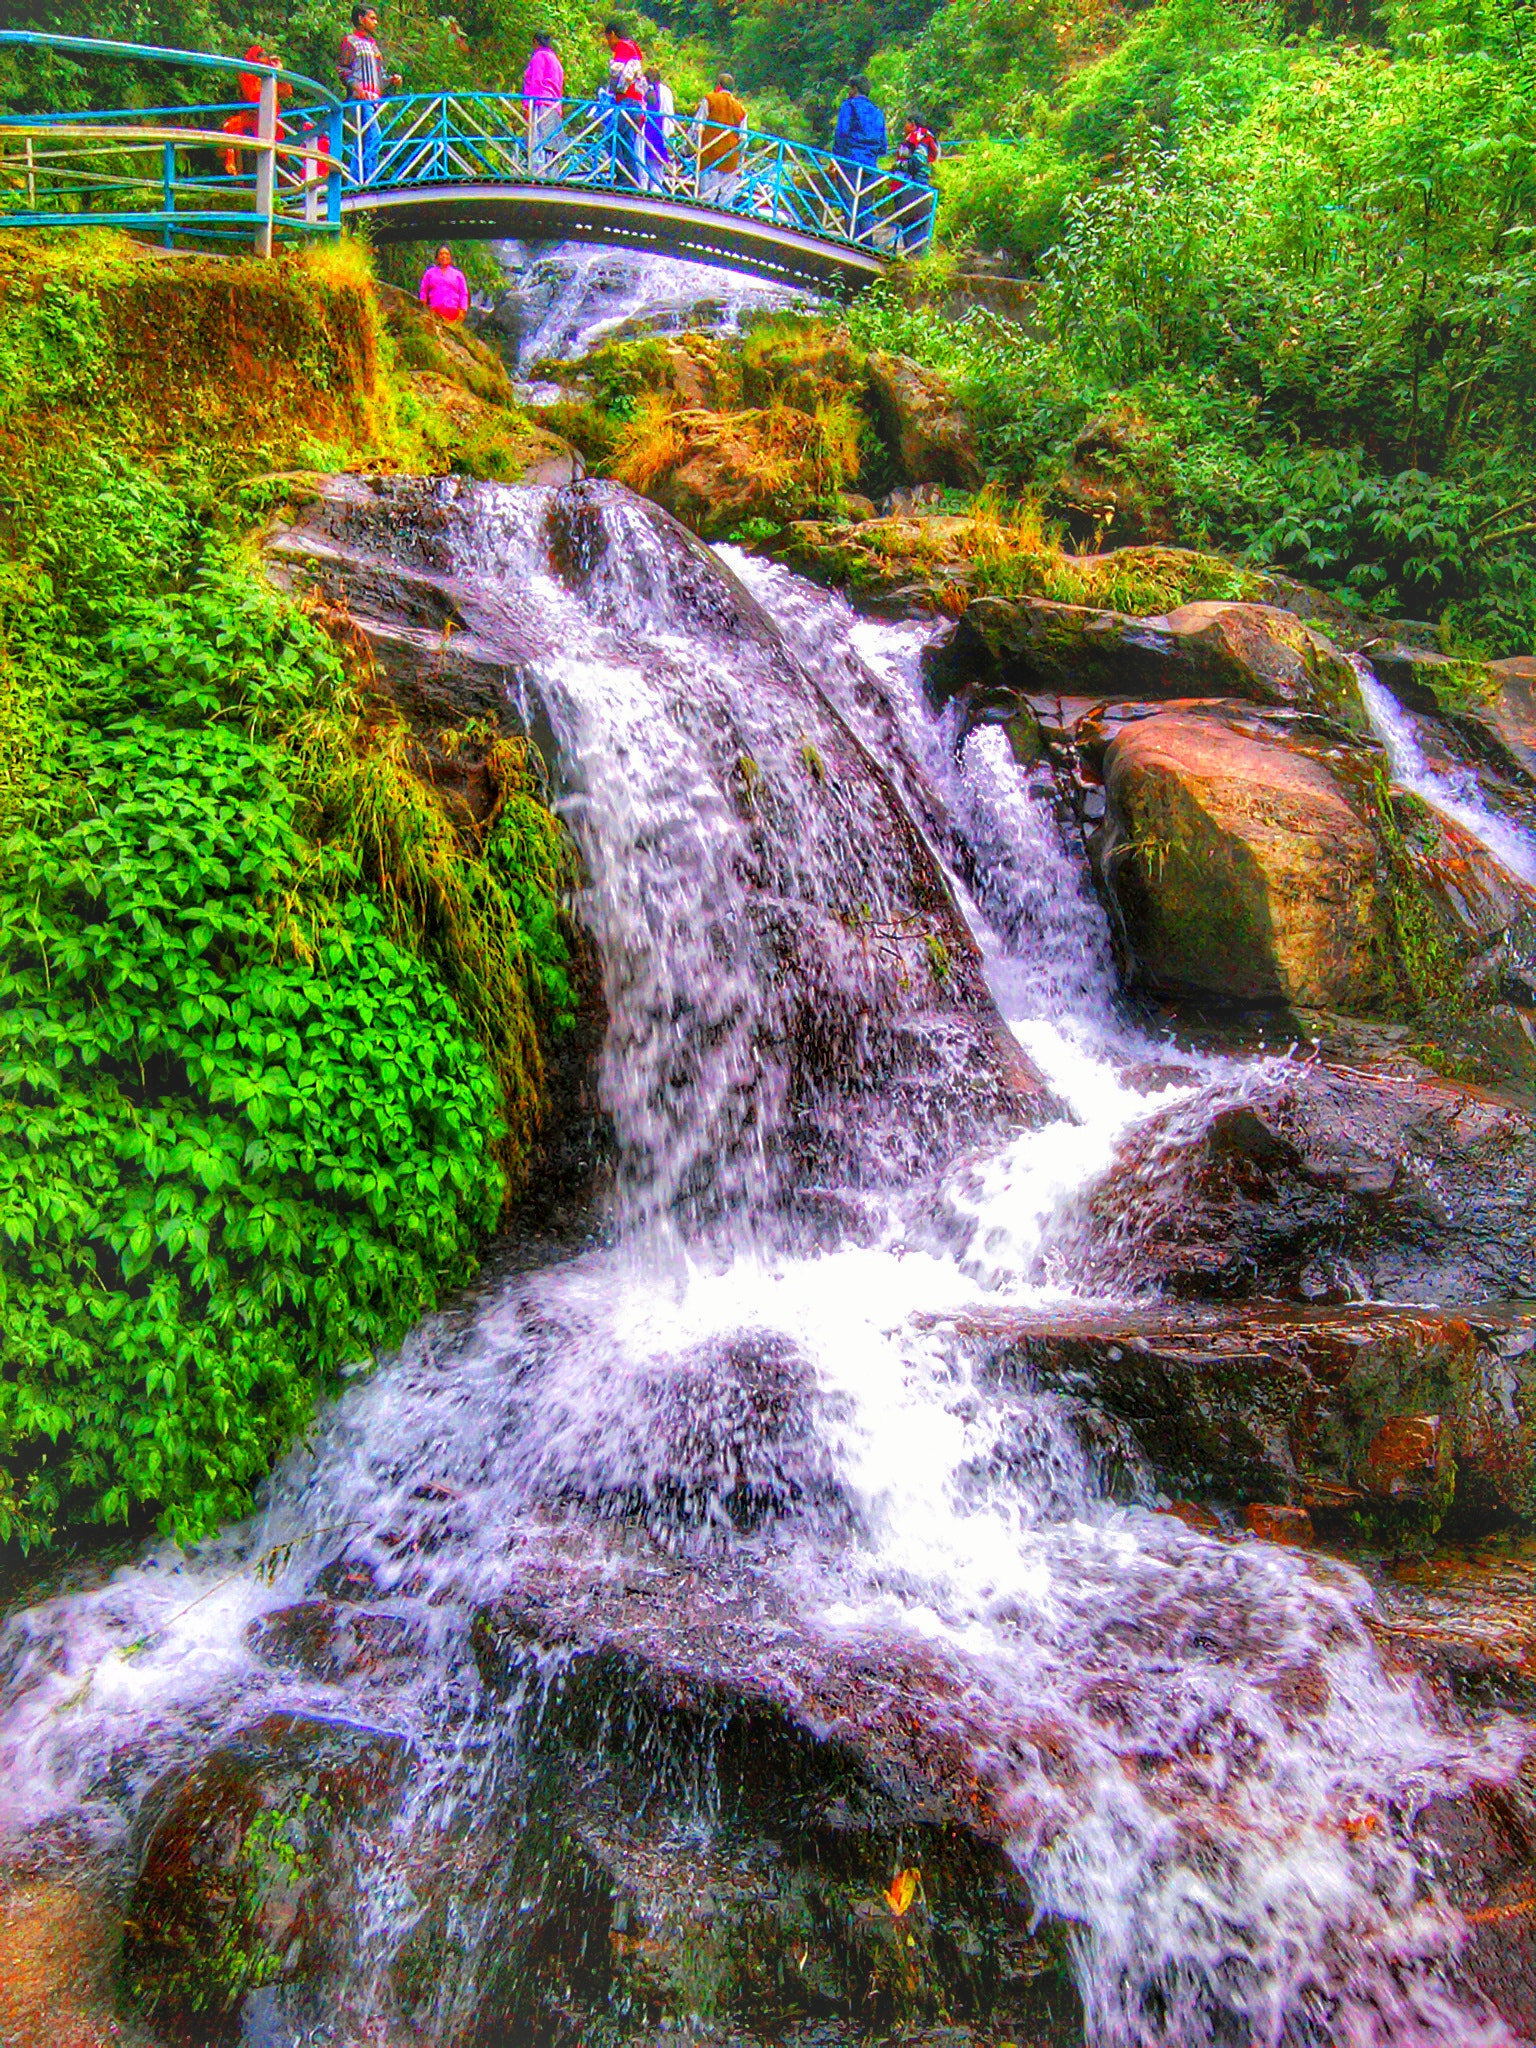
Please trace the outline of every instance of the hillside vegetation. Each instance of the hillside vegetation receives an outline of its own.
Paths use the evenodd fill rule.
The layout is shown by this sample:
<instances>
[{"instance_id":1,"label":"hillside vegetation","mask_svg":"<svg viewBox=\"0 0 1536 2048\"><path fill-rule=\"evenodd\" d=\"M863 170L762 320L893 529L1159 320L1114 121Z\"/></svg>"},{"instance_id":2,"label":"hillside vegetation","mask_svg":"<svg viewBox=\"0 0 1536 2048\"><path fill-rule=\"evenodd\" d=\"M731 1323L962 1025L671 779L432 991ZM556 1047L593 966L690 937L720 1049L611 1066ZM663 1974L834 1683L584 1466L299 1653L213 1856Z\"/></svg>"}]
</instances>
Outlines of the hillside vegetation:
<instances>
[{"instance_id":1,"label":"hillside vegetation","mask_svg":"<svg viewBox=\"0 0 1536 2048\"><path fill-rule=\"evenodd\" d=\"M336 1368L394 1340L472 1261L526 1174L543 1092L542 1038L570 1008L560 905L570 866L562 831L541 800L538 764L515 736L414 733L376 688L358 640L322 603L293 605L265 584L248 538L263 513L326 467L477 467L440 399L453 366L429 334L390 335L356 250L282 263L149 257L114 236L43 245L0 237L0 472L8 513L0 547L0 1540L42 1543L71 1523L153 1516L187 1538L238 1512ZM448 811L419 772L423 738L476 750L496 792L488 815L471 822ZM474 442L501 466L531 435L520 414L459 388Z\"/></svg>"}]
</instances>

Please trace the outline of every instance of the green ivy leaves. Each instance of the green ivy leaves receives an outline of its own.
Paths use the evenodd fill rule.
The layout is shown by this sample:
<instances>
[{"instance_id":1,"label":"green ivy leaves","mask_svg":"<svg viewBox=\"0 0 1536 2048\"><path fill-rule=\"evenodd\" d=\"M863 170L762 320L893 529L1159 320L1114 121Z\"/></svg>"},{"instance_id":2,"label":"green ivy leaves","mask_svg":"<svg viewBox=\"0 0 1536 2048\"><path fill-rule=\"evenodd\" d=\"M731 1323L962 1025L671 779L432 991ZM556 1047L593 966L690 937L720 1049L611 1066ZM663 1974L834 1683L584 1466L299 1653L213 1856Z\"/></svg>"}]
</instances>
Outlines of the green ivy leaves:
<instances>
[{"instance_id":1,"label":"green ivy leaves","mask_svg":"<svg viewBox=\"0 0 1536 2048\"><path fill-rule=\"evenodd\" d=\"M12 1474L0 1496L0 1533L40 1540L63 1514L111 1517L147 1502L184 1538L241 1509L251 1483L308 1417L318 1379L338 1359L395 1339L445 1282L461 1279L500 1206L497 1093L488 1063L437 975L387 933L383 908L367 894L309 896L310 957L274 945L273 900L305 891L309 855L277 752L236 725L173 726L140 713L74 739L75 817L60 833L14 832L5 844L0 955L0 1433Z\"/></svg>"}]
</instances>

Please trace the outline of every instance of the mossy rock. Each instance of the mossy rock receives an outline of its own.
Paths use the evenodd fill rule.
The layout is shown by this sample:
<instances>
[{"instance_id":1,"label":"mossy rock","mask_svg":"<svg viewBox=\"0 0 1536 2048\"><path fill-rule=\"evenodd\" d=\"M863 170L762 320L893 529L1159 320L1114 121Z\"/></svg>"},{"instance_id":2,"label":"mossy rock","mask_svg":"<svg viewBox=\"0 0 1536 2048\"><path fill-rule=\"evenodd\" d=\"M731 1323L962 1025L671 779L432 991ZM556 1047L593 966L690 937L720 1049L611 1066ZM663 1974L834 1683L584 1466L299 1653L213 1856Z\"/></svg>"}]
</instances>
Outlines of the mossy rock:
<instances>
[{"instance_id":1,"label":"mossy rock","mask_svg":"<svg viewBox=\"0 0 1536 2048\"><path fill-rule=\"evenodd\" d=\"M249 1991L315 1976L344 1949L347 1924L357 1905L351 1896L356 1828L387 1815L410 1765L410 1749L402 1737L351 1724L280 1712L235 1735L193 1767L161 1781L148 1795L138 1823L145 1844L124 1927L124 1975L135 2002L152 2013L181 2018L235 2014Z\"/></svg>"}]
</instances>

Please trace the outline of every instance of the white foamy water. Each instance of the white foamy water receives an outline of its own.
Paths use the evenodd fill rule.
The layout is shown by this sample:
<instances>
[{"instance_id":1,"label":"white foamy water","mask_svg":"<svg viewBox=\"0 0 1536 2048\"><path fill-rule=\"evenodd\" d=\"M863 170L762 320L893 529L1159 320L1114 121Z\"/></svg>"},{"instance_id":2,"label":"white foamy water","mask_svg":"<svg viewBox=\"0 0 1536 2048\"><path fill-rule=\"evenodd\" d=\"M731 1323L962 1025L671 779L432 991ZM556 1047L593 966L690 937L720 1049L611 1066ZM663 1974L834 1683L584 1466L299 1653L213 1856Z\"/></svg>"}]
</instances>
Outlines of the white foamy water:
<instances>
[{"instance_id":1,"label":"white foamy water","mask_svg":"<svg viewBox=\"0 0 1536 2048\"><path fill-rule=\"evenodd\" d=\"M560 741L562 802L589 871L581 912L601 945L611 1028L601 1077L623 1168L613 1243L509 1280L461 1320L436 1319L327 1411L315 1442L276 1474L265 1514L192 1560L159 1552L98 1590L14 1618L1 1639L0 1824L18 1845L54 1830L118 1855L139 1794L158 1772L276 1705L342 1713L409 1734L421 1755L408 1818L416 1828L489 1801L501 1765L467 1642L469 1618L561 1543L607 1567L598 1534L617 1520L671 1542L740 1544L801 1649L830 1663L894 1645L922 1653L945 1683L915 1705L967 1752L1041 1911L1066 1923L1093 2048L1505 2044L1513 2037L1448 1982L1457 1924L1428 1894L1406 1823L1429 1796L1510 1774L1522 1748L1513 1732L1458 1728L1376 1655L1353 1574L1303 1553L1210 1540L1153 1511L1156 1477L1082 1405L1036 1387L983 1337L989 1317L1083 1310L1103 1289L1080 1225L1084 1199L1135 1125L1176 1103L1193 1117L1254 1085L1255 1068L1174 1054L1118 1015L1108 938L1076 852L995 729L955 741L922 700L919 628L871 626L784 573L731 556L752 598L624 501L476 488L457 494L457 572L540 627L534 689ZM1055 1106L1035 1128L982 1085L984 1046L901 905L916 869L894 844L919 831L943 859L1007 1027L1048 1084ZM301 1597L343 1552L416 1637L412 1658L331 1684L273 1668L246 1641L250 1622ZM412 1914L404 1862L358 1946L343 1995L357 2028L389 2021L387 1960ZM474 1942L464 1974L439 1992L435 2041L474 2004ZM552 568L548 520L557 517L584 576ZM828 1077L869 1061L884 1085L849 1094ZM742 1500L773 1503L768 1534L743 1522ZM804 1236L805 1198L844 1220Z\"/></svg>"},{"instance_id":2,"label":"white foamy water","mask_svg":"<svg viewBox=\"0 0 1536 2048\"><path fill-rule=\"evenodd\" d=\"M543 360L577 360L634 322L648 331L675 331L694 326L732 332L746 315L806 303L806 293L760 278L682 259L567 242L509 271L509 284L525 304L525 324L518 343L518 362L529 368Z\"/></svg>"},{"instance_id":3,"label":"white foamy water","mask_svg":"<svg viewBox=\"0 0 1536 2048\"><path fill-rule=\"evenodd\" d=\"M1536 837L1488 805L1471 768L1440 768L1427 761L1412 715L1385 686L1375 680L1364 657L1353 656L1361 697L1373 728L1385 748L1393 776L1400 785L1473 836L1509 873L1536 887Z\"/></svg>"}]
</instances>

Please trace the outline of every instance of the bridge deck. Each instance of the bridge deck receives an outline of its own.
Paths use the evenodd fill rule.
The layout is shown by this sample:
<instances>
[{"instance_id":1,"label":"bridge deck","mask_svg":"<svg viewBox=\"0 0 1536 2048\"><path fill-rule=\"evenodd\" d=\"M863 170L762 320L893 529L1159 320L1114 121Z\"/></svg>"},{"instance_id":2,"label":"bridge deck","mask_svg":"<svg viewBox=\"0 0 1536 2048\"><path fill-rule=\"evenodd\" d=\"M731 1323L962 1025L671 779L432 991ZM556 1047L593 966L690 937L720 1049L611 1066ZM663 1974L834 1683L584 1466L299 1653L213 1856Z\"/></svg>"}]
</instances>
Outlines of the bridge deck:
<instances>
[{"instance_id":1,"label":"bridge deck","mask_svg":"<svg viewBox=\"0 0 1536 2048\"><path fill-rule=\"evenodd\" d=\"M451 239L577 240L639 248L775 278L819 292L864 288L883 275L887 263L874 252L819 238L763 220L648 194L561 187L538 183L481 183L349 192L341 200L343 217L367 219L372 238L381 245L402 241Z\"/></svg>"}]
</instances>

